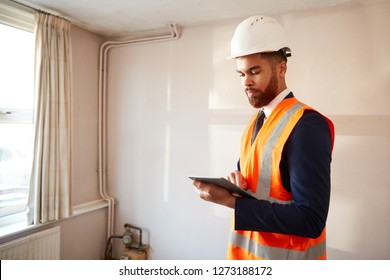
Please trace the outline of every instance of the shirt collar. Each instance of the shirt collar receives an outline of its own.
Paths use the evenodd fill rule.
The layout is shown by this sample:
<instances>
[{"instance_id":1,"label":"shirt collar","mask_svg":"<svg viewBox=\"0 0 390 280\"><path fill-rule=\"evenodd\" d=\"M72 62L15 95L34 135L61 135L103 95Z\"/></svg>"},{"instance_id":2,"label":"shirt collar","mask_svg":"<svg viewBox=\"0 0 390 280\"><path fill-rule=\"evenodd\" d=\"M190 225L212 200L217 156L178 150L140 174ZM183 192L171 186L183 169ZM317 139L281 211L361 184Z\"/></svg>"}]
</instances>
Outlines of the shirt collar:
<instances>
[{"instance_id":1,"label":"shirt collar","mask_svg":"<svg viewBox=\"0 0 390 280\"><path fill-rule=\"evenodd\" d=\"M265 118L268 118L269 116L276 107L291 91L287 88L281 92L267 105L262 108L264 110Z\"/></svg>"}]
</instances>

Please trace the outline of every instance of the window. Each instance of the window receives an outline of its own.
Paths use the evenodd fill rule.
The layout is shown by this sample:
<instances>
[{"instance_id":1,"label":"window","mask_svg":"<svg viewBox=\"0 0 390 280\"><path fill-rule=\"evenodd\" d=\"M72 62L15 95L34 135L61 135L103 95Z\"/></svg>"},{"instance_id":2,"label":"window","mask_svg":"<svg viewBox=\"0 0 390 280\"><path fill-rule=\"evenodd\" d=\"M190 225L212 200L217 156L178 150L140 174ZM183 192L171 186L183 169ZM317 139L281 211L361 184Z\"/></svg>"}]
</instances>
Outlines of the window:
<instances>
[{"instance_id":1,"label":"window","mask_svg":"<svg viewBox=\"0 0 390 280\"><path fill-rule=\"evenodd\" d=\"M0 156L0 218L13 214L24 211L26 206L32 160L33 142L33 90L34 68L34 42L33 25L34 15L15 9L15 4L7 5L1 2L0 9L0 35L2 43L0 45Z\"/></svg>"}]
</instances>

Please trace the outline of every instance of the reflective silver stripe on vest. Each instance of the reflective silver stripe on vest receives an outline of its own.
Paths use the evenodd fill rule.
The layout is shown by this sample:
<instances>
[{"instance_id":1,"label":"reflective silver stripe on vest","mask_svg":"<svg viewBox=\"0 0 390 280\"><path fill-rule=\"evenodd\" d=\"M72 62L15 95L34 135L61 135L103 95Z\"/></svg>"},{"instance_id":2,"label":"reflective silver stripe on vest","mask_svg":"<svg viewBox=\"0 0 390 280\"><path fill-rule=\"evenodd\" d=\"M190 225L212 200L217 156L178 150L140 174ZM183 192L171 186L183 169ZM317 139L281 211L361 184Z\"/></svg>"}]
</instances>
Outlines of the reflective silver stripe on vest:
<instances>
[{"instance_id":1,"label":"reflective silver stripe on vest","mask_svg":"<svg viewBox=\"0 0 390 280\"><path fill-rule=\"evenodd\" d=\"M243 235L239 234L234 231L231 231L230 236L230 244L239 247L244 250L260 258L270 260L287 260L291 259L296 260L311 260L318 259L325 254L326 250L326 241L324 241L308 248L307 251L303 251L273 247L268 246L259 244L247 237Z\"/></svg>"},{"instance_id":2,"label":"reflective silver stripe on vest","mask_svg":"<svg viewBox=\"0 0 390 280\"><path fill-rule=\"evenodd\" d=\"M300 109L304 106L304 104L297 102L283 114L283 115L272 131L264 146L262 153L262 160L260 164L260 174L258 180L255 196L259 199L267 200L271 202L276 202L282 204L291 204L291 201L285 201L270 197L270 187L272 168L272 154L275 146L281 134L285 128L287 124L293 115Z\"/></svg>"}]
</instances>

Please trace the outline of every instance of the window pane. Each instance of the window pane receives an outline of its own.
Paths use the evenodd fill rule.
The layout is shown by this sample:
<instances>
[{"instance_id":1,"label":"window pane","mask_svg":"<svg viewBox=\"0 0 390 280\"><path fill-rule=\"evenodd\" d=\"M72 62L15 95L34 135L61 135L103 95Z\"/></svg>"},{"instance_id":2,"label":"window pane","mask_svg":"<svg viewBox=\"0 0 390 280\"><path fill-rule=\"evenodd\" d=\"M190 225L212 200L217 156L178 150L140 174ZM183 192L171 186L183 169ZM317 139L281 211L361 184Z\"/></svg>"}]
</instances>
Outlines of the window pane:
<instances>
[{"instance_id":1,"label":"window pane","mask_svg":"<svg viewBox=\"0 0 390 280\"><path fill-rule=\"evenodd\" d=\"M0 36L2 40L0 47L0 156L0 217L19 212L25 211L29 183L32 160L33 134L32 132L33 84L34 37L33 33L0 24Z\"/></svg>"},{"instance_id":2,"label":"window pane","mask_svg":"<svg viewBox=\"0 0 390 280\"><path fill-rule=\"evenodd\" d=\"M0 217L25 210L26 201L28 190L29 181L31 169L32 153L32 147L31 143L32 137L32 124L0 124L0 129L2 137L0 137Z\"/></svg>"},{"instance_id":3,"label":"window pane","mask_svg":"<svg viewBox=\"0 0 390 280\"><path fill-rule=\"evenodd\" d=\"M1 40L0 49L0 108L14 108L31 110L33 103L33 76L34 46L34 37L33 33L0 24L0 36Z\"/></svg>"}]
</instances>

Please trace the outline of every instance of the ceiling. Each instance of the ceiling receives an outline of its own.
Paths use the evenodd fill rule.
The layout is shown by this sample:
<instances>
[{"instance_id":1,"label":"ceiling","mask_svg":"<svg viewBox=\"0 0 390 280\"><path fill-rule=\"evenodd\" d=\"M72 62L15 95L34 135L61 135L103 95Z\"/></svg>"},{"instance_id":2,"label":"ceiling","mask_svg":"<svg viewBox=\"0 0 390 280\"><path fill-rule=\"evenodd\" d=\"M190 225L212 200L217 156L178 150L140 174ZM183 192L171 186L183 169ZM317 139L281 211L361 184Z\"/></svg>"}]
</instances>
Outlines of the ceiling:
<instances>
[{"instance_id":1,"label":"ceiling","mask_svg":"<svg viewBox=\"0 0 390 280\"><path fill-rule=\"evenodd\" d=\"M361 2L366 2L371 0L247 0L65 0L17 0L15 1L30 7L65 17L75 24L106 37L123 37L142 32L167 28L168 24L173 23L183 26L190 26L227 19L242 18L256 14L276 15L294 11L322 8Z\"/></svg>"}]
</instances>

